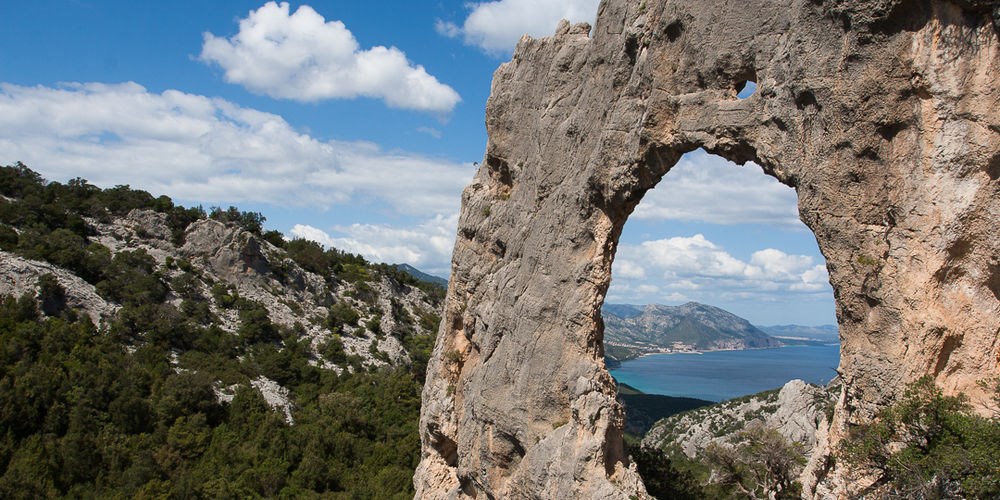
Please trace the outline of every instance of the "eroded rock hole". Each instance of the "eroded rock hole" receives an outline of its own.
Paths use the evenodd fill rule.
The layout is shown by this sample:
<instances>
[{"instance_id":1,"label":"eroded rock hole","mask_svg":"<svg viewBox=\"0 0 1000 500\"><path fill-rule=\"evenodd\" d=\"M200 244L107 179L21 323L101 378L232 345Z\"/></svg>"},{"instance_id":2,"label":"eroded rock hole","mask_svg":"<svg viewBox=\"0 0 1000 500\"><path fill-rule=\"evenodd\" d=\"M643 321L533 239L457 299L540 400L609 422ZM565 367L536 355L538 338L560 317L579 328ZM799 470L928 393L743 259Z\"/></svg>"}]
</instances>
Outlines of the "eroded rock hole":
<instances>
[{"instance_id":1,"label":"eroded rock hole","mask_svg":"<svg viewBox=\"0 0 1000 500\"><path fill-rule=\"evenodd\" d=\"M679 20L675 20L667 25L665 29L665 33L669 42L674 42L682 35L684 28L683 23Z\"/></svg>"},{"instance_id":2,"label":"eroded rock hole","mask_svg":"<svg viewBox=\"0 0 1000 500\"><path fill-rule=\"evenodd\" d=\"M639 46L639 42L636 36L629 36L625 42L624 51L630 62L630 64L634 65L636 61Z\"/></svg>"},{"instance_id":3,"label":"eroded rock hole","mask_svg":"<svg viewBox=\"0 0 1000 500\"><path fill-rule=\"evenodd\" d=\"M457 444L454 440L444 434L434 425L430 430L431 440L431 444L445 462L447 464L452 467L456 466L458 461Z\"/></svg>"},{"instance_id":4,"label":"eroded rock hole","mask_svg":"<svg viewBox=\"0 0 1000 500\"><path fill-rule=\"evenodd\" d=\"M994 263L989 266L988 278L986 284L986 285L998 301L1000 301L1000 264Z\"/></svg>"},{"instance_id":5,"label":"eroded rock hole","mask_svg":"<svg viewBox=\"0 0 1000 500\"><path fill-rule=\"evenodd\" d=\"M636 207L620 236L612 271L613 277L602 312L606 363L619 385L619 397L626 410L625 434L660 453L692 452L690 458L714 440L737 440L747 421L759 418L767 425L774 425L778 391L750 398L727 417L713 408L711 426L722 435L689 442L692 421L660 420L684 410L787 386L784 391L807 403L802 412L803 425L814 430L827 418L825 413L836 397L825 387L835 375L840 360L833 296L824 260L811 233L798 218L796 193L752 163L740 166L701 150L683 156ZM657 459L633 446L629 452L644 469L643 461ZM790 382L799 378L814 385ZM665 170L651 165L650 171Z\"/></svg>"},{"instance_id":6,"label":"eroded rock hole","mask_svg":"<svg viewBox=\"0 0 1000 500\"><path fill-rule=\"evenodd\" d=\"M797 108L801 110L806 110L808 107L818 111L822 109L822 108L813 92L808 90L804 90L796 93L794 100Z\"/></svg>"},{"instance_id":7,"label":"eroded rock hole","mask_svg":"<svg viewBox=\"0 0 1000 500\"><path fill-rule=\"evenodd\" d=\"M986 170L991 180L997 180L1000 176L1000 153L997 153L992 159L989 163Z\"/></svg>"}]
</instances>

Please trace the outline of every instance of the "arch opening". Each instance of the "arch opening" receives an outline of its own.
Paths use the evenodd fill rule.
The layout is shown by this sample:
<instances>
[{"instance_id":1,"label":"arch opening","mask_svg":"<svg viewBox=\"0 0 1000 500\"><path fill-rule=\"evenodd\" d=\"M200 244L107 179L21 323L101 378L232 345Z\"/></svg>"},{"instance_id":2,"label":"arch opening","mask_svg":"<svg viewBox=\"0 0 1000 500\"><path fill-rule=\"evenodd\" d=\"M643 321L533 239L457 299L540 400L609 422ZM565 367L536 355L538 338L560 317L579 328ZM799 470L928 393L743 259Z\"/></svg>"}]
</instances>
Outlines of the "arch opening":
<instances>
[{"instance_id":1,"label":"arch opening","mask_svg":"<svg viewBox=\"0 0 1000 500\"><path fill-rule=\"evenodd\" d=\"M774 172L749 161L743 167L701 149L685 154L672 168L651 164L651 169L668 171L645 195L628 218L619 237L612 268L612 281L602 308L604 353L608 369L619 384L619 398L625 408L627 441L635 445L657 420L688 409L782 387L791 379L800 379L820 388L836 376L839 348L833 293L827 274L825 260L810 229L799 219L796 191L778 180Z\"/></svg>"}]
</instances>

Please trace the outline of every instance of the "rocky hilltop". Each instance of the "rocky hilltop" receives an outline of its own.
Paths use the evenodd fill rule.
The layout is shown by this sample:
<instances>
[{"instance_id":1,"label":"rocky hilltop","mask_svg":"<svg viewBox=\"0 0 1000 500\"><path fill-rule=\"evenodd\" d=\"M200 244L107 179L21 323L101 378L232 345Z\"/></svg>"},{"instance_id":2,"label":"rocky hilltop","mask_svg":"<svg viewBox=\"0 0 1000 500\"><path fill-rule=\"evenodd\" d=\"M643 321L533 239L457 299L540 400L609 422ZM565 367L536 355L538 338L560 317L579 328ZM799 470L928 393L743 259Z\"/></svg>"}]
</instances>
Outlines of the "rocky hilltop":
<instances>
[{"instance_id":1,"label":"rocky hilltop","mask_svg":"<svg viewBox=\"0 0 1000 500\"><path fill-rule=\"evenodd\" d=\"M842 342L840 371L844 384L820 458L831 451L850 429L870 421L916 380L928 375L950 395L964 393L984 412L990 396L977 382L1000 375L1000 191L1000 76L999 5L986 1L833 0L649 1L603 0L594 25L561 23L553 37L521 40L510 61L496 70L486 113L489 141L477 174L465 190L444 316L422 396L421 424L422 458L413 482L422 498L630 498L647 494L623 446L621 409L603 359L604 326L600 315L621 230L640 200L685 153L700 148L739 164L752 161L797 192L800 217L813 232L827 262ZM805 496L850 495L865 484L848 480L841 462L819 458L823 481L804 485ZM757 84L754 95L740 100L736 93L751 81Z\"/></svg>"},{"instance_id":2,"label":"rocky hilltop","mask_svg":"<svg viewBox=\"0 0 1000 500\"><path fill-rule=\"evenodd\" d=\"M622 359L612 353L640 354L652 352L681 351L735 350L740 349L778 347L784 344L759 329L746 320L720 308L694 302L690 302L679 306L649 305L641 306L605 304L602 315L605 325L605 350L612 359Z\"/></svg>"},{"instance_id":3,"label":"rocky hilltop","mask_svg":"<svg viewBox=\"0 0 1000 500\"><path fill-rule=\"evenodd\" d=\"M685 412L659 421L644 436L643 445L671 450L675 449L693 459L712 443L733 443L739 432L754 424L775 430L788 441L801 444L803 456L808 457L818 442L817 433L828 429L839 389L839 383L828 388L811 385L799 380L792 380L781 388L735 399Z\"/></svg>"},{"instance_id":4,"label":"rocky hilltop","mask_svg":"<svg viewBox=\"0 0 1000 500\"><path fill-rule=\"evenodd\" d=\"M240 324L240 310L229 304L235 296L255 302L264 307L270 322L288 328L300 328L301 339L308 341L318 363L337 371L350 367L345 361L329 362L320 353L321 346L336 335L356 369L410 363L411 359L399 339L408 331L420 334L417 318L435 316L436 306L423 290L373 270L363 269L365 276L352 282L339 277L329 280L317 273L304 269L283 249L236 225L209 219L192 222L183 233L184 243L179 246L174 242L164 214L151 210L133 209L123 217L103 222L92 218L86 221L93 234L90 240L108 249L111 258L120 253L142 251L152 258L167 286L168 302L180 307L187 295L201 296L223 330L237 336ZM38 290L38 277L51 273L66 292L66 306L86 313L99 325L115 317L122 305L99 294L96 287L70 271L48 262L29 259L13 253L0 251L0 295L20 295ZM353 320L331 327L328 320L331 307L337 304Z\"/></svg>"}]
</instances>

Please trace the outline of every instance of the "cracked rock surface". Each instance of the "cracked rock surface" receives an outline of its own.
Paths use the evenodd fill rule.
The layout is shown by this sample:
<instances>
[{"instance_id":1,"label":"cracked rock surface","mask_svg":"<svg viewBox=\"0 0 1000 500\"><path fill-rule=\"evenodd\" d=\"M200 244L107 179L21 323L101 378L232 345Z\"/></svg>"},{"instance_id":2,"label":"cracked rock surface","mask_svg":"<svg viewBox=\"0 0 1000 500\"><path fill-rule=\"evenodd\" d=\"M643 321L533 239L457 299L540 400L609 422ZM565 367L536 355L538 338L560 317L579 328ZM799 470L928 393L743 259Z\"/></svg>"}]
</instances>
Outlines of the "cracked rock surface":
<instances>
[{"instance_id":1,"label":"cracked rock surface","mask_svg":"<svg viewBox=\"0 0 1000 500\"><path fill-rule=\"evenodd\" d=\"M827 261L842 341L840 372L844 385L829 432L817 445L829 450L852 423L864 422L897 397L906 384L928 373L950 394L965 393L980 408L986 397L976 381L1000 375L1000 50L997 2L888 0L693 2L604 0L594 26L561 24L553 37L521 40L511 60L496 71L486 117L489 139L483 165L465 191L442 326L424 390L421 421L422 459L414 479L419 497L548 498L643 498L645 490L623 450L621 409L603 359L603 328L600 312L620 231L635 206L685 152L701 148L740 164L752 161L797 192L801 219L811 228ZM828 483L822 491L849 494L838 470L814 473ZM740 101L735 94L747 80L758 83L755 95ZM806 495L816 494L816 485L806 484Z\"/></svg>"}]
</instances>

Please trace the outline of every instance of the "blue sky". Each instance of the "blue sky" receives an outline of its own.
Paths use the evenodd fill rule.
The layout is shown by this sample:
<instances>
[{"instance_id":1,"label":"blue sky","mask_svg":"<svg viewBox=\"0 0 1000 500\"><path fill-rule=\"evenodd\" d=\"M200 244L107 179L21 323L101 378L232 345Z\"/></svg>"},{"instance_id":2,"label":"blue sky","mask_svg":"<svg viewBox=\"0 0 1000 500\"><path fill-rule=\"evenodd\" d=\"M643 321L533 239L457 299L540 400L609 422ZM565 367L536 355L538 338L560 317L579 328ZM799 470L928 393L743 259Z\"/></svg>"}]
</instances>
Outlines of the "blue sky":
<instances>
[{"instance_id":1,"label":"blue sky","mask_svg":"<svg viewBox=\"0 0 1000 500\"><path fill-rule=\"evenodd\" d=\"M125 184L170 196L184 205L235 206L264 213L267 227L294 237L306 237L380 261L407 262L434 274L447 275L462 187L470 180L485 148L484 109L494 69L507 58L520 35L547 36L561 18L592 22L599 0L533 0L398 2L315 1L311 2L36 0L0 3L0 164L22 161L56 182L79 176L101 186ZM813 236L796 218L794 192L762 174L757 166L738 167L699 151L687 156L642 203L625 228L608 301L674 303L695 300L724 307L759 324L834 322L832 293Z\"/></svg>"}]
</instances>

